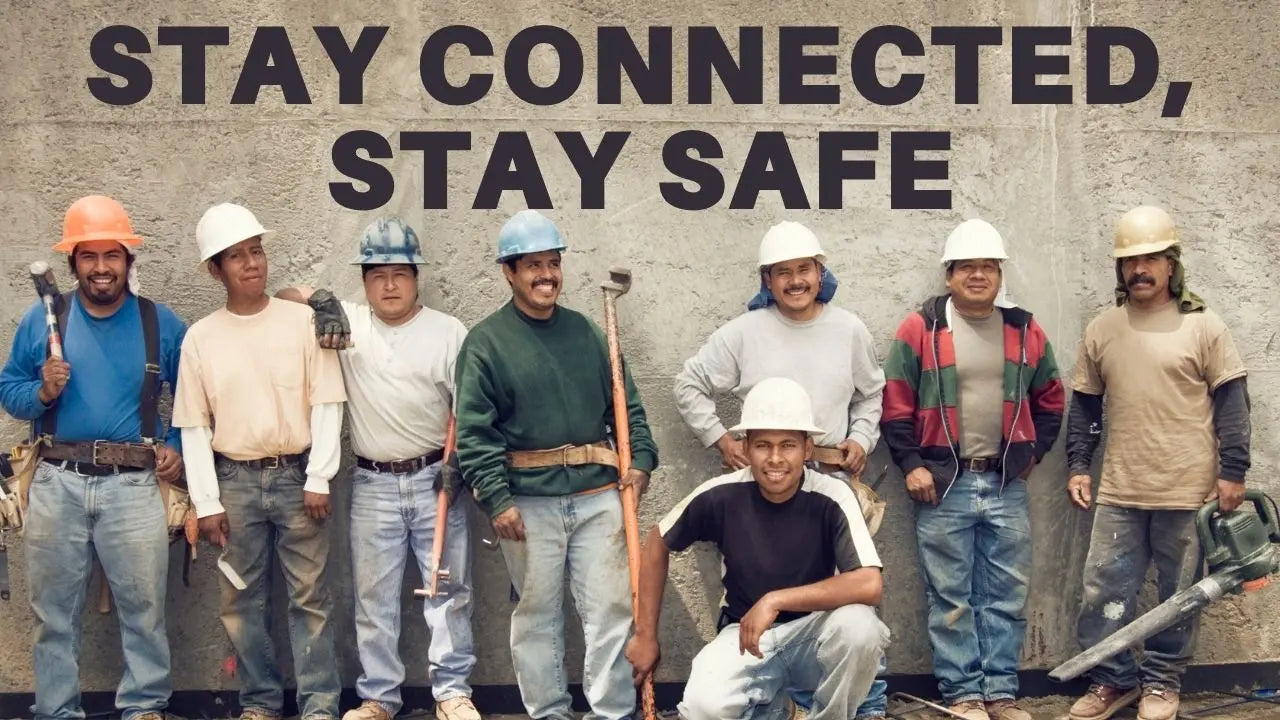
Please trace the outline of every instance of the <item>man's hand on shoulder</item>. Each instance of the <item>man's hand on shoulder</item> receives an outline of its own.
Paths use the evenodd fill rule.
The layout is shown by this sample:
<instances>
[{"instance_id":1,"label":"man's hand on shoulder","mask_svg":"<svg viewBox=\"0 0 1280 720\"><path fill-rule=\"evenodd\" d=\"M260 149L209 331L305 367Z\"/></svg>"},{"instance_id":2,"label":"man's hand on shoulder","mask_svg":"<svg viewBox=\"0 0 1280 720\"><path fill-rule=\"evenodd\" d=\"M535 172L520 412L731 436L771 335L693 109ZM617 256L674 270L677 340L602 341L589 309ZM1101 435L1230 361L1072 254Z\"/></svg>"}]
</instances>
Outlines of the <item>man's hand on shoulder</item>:
<instances>
[{"instance_id":1,"label":"man's hand on shoulder","mask_svg":"<svg viewBox=\"0 0 1280 720\"><path fill-rule=\"evenodd\" d=\"M318 289L312 293L306 302L314 311L314 320L317 338L321 347L325 349L339 350L351 347L350 340L351 329L339 299L326 289Z\"/></svg>"}]
</instances>

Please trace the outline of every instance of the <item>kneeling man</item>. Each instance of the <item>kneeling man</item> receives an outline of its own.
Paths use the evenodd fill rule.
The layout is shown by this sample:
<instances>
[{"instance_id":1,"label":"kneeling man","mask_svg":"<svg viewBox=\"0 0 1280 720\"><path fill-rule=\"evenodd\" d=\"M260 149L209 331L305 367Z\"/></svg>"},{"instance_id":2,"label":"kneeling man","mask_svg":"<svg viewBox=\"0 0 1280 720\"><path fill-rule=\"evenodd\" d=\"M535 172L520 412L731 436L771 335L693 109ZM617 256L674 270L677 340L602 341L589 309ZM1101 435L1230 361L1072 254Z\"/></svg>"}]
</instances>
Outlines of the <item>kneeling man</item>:
<instances>
[{"instance_id":1,"label":"kneeling man","mask_svg":"<svg viewBox=\"0 0 1280 720\"><path fill-rule=\"evenodd\" d=\"M814 425L810 397L794 380L775 377L760 381L744 399L741 422L729 432L746 434L744 448L750 466L704 482L669 512L650 533L643 551L639 593L640 619L627 651L637 685L653 672L659 659L658 624L670 552L680 552L699 540L715 543L723 557L725 598L717 625L719 635L696 655L679 710L685 720L789 716L794 709L787 687L814 691L810 720L846 720L853 717L876 676L879 657L889 641L889 631L874 612L882 593L881 564L854 494L847 483L804 467L822 430Z\"/></svg>"}]
</instances>

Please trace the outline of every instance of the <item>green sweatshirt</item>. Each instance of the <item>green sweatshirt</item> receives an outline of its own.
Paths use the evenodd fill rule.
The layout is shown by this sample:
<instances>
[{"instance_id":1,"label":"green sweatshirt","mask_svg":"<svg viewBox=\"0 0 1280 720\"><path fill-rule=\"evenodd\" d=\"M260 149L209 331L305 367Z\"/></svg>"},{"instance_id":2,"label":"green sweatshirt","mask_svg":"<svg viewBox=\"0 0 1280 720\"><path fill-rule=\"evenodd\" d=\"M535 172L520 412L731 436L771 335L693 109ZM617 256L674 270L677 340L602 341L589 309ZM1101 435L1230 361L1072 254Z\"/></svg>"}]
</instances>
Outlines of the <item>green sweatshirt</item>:
<instances>
[{"instance_id":1,"label":"green sweatshirt","mask_svg":"<svg viewBox=\"0 0 1280 720\"><path fill-rule=\"evenodd\" d=\"M466 483L472 487L479 503L493 518L514 505L513 495L561 496L596 488L618 479L616 467L596 464L508 470L504 454L509 450L536 450L604 441L613 431L612 384L607 345L602 330L583 314L558 305L546 322L522 314L511 301L469 330L456 361L456 423L457 457ZM650 472L658 465L657 449L649 429L637 389L624 362L633 468Z\"/></svg>"}]
</instances>

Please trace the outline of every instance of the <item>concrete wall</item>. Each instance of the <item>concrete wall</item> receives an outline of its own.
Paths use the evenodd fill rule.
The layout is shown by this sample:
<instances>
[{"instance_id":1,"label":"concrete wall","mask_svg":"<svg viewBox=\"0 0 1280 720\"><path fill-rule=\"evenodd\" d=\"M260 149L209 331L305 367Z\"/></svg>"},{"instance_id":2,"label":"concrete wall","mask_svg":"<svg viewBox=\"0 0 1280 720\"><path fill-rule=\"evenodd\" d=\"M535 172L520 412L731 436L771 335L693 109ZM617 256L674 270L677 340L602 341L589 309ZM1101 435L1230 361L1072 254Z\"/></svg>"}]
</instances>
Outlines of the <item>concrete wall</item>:
<instances>
[{"instance_id":1,"label":"concrete wall","mask_svg":"<svg viewBox=\"0 0 1280 720\"><path fill-rule=\"evenodd\" d=\"M801 219L820 233L842 286L834 302L863 316L883 358L898 320L942 285L937 260L946 232L965 216L982 216L1004 231L1014 258L1007 275L1012 296L1037 314L1068 368L1085 321L1111 303L1110 231L1119 213L1139 203L1169 207L1181 226L1191 283L1230 325L1250 372L1254 423L1253 483L1280 494L1280 354L1276 342L1280 296L1266 272L1280 264L1275 190L1280 180L1280 95L1261 51L1280 30L1280 9L1264 3L1158 5L1141 2L804 2L788 13L784 4L647 2L628 4L526 1L428 3L342 2L121 2L38 3L4 0L0 28L0 113L0 243L0 350L6 352L17 321L32 299L26 263L50 257L66 205L81 195L105 191L123 201L146 240L139 263L144 290L192 322L220 306L224 290L197 267L193 227L206 206L225 199L247 203L278 235L269 244L272 292L287 283L327 284L348 297L359 292L358 272L347 264L370 214L345 211L328 197L331 143L345 130L471 130L474 150L451 159L450 211L422 212L421 155L404 154L389 163L399 185L386 211L401 213L426 239L425 301L473 324L505 301L507 289L491 259L497 228L524 200L509 193L496 211L468 209L496 132L529 130L571 251L565 256L565 304L600 318L599 282L612 264L630 265L636 284L620 306L624 349L636 374L664 460L641 511L648 524L719 467L714 454L699 447L672 406L672 375L715 327L741 311L754 289L753 261L762 230L783 217ZM778 106L770 69L764 106L732 106L721 93L713 107L642 107L630 98L620 107L597 107L591 75L597 25L700 24L776 26L805 22L841 26L840 73L848 78L848 50L856 34L877 24L901 24L925 35L931 25L956 24L1133 25L1148 33L1162 52L1158 92L1131 107L1011 105L1008 44L982 53L982 104L953 106L950 50L931 47L925 59L882 53L881 77L901 69L927 72L925 89L915 101L893 108L874 107L845 86L839 107ZM844 211L787 212L774 192L763 194L755 211L676 212L658 196L663 140L688 127L710 130L725 144L730 191L753 132L772 128L787 132L811 197L816 198L816 131L824 129L951 129L952 211L890 211L886 134L881 141L879 180L846 185ZM428 101L416 75L419 43L438 26L466 22L487 31L499 51L519 28L547 21L569 28L583 40L589 78L576 98L550 109L523 105L499 81L488 99L471 107L451 108ZM1065 479L1062 443L1032 475L1035 548L1025 668L1048 668L1074 653L1073 631L1090 516L1072 509L1060 489ZM871 462L891 507L877 542L887 566L885 615L896 636L889 660L893 673L928 673L930 665L910 508L899 474L880 447ZM231 650L217 619L214 556L205 546L185 588L175 548L169 599L177 689L235 688L220 667ZM675 561L664 614L664 661L659 680L682 680L694 653L713 631L719 564L713 552L693 551ZM148 100L129 108L110 108L89 96L83 79L99 74L87 54L92 34L113 22L140 26L152 40L155 86ZM1222 603L1208 612L1197 663L1280 659L1280 606L1274 590ZM264 90L256 107L227 104L253 29L271 23L289 27L314 104L287 107L275 89ZM476 545L478 684L513 683L507 641L510 605L501 557ZM610 177L605 211L578 211L578 180L551 132L628 129L633 135ZM367 74L364 106L338 106L336 77L309 27L339 23L352 38L361 24L388 24L393 28ZM209 51L207 106L180 105L177 49L153 47L158 24L231 25L231 46ZM21 543L13 546L14 600L0 605L0 692L33 687ZM88 612L84 619L84 688L112 689L121 670L115 619ZM343 680L350 686L358 673L351 617L348 551L334 542ZM425 685L426 632L409 592L417 577L406 582L404 650L411 684ZM1194 81L1183 118L1160 119L1164 81ZM568 642L571 677L580 678L581 636L571 622ZM1069 51L1078 103L1084 86L1080 35ZM338 480L333 491L340 509L348 503L348 485ZM4 441L17 440L23 428L6 420ZM766 30L766 59L775 57L776 33ZM676 31L677 69L686 43ZM333 530L346 537L341 512Z\"/></svg>"}]
</instances>

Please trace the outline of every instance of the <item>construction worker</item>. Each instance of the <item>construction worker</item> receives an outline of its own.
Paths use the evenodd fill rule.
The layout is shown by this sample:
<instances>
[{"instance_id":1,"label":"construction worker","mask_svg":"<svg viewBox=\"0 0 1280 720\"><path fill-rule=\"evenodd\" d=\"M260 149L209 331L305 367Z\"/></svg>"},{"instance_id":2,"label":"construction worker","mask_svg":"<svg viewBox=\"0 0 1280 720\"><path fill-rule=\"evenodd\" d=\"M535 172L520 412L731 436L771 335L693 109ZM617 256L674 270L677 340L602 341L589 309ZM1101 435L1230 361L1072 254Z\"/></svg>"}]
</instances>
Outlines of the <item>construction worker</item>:
<instances>
[{"instance_id":1,"label":"construction worker","mask_svg":"<svg viewBox=\"0 0 1280 720\"><path fill-rule=\"evenodd\" d=\"M905 475L907 490L915 504L917 549L928 602L928 629L940 694L952 711L972 720L1030 720L1031 714L1017 706L1017 668L1026 628L1025 608L1033 555L1026 478L1055 443L1062 421L1064 394L1050 341L1029 312L1012 304L1003 293L1003 261L1008 258L1000 232L982 219L963 221L946 239L942 257L948 293L927 299L920 310L909 314L897 329L887 362L882 430L893 459Z\"/></svg>"},{"instance_id":2,"label":"construction worker","mask_svg":"<svg viewBox=\"0 0 1280 720\"><path fill-rule=\"evenodd\" d=\"M609 427L614 420L610 361L604 336L597 325L582 314L557 303L562 283L561 254L567 247L554 223L536 211L524 210L512 216L499 233L497 260L512 291L512 299L470 330L457 359L457 445L461 471L479 503L490 517L519 599L511 618L511 655L524 706L530 718L568 720L573 717L564 666L563 585L567 574L585 637L583 683L591 720L630 719L636 698L624 652L631 628L630 586L619 487L633 485L642 496L659 459L630 370L623 368L633 465L620 483Z\"/></svg>"},{"instance_id":3,"label":"construction worker","mask_svg":"<svg viewBox=\"0 0 1280 720\"><path fill-rule=\"evenodd\" d=\"M425 600L424 616L432 637L428 652L438 720L479 720L467 678L475 664L471 623L470 536L466 506L450 502L447 520L437 519L436 488L440 484L443 453L453 402L454 362L467 330L458 318L420 305L418 292L419 266L425 264L416 232L398 218L377 219L364 230L355 264L361 267L367 305L341 301L339 309L354 344L339 351L348 399L351 443L357 465L352 474L350 545L354 577L356 638L362 671L355 685L363 704L345 713L342 720L391 720L403 706L400 689L406 671L398 649L401 617L400 597L407 554L413 553L423 578L431 578L433 538L437 522L447 522L442 565L450 571L447 594ZM299 287L279 291L278 297L304 303L332 298L330 291ZM335 337L320 323L321 344L343 349L346 336Z\"/></svg>"},{"instance_id":4,"label":"construction worker","mask_svg":"<svg viewBox=\"0 0 1280 720\"><path fill-rule=\"evenodd\" d=\"M637 629L627 651L637 685L653 672L660 655L658 628L670 552L681 552L699 540L715 544L723 557L725 595L715 638L696 655L678 712L686 720L794 716L794 702L786 691L789 684L813 692L812 720L846 720L853 716L871 686L890 634L874 610L882 595L881 564L854 494L846 482L806 468L817 439L829 431L815 422L810 398L800 383L786 378L760 378L744 400L741 422L730 430L746 434L742 446L749 466L703 482L670 511L648 535L641 564Z\"/></svg>"},{"instance_id":5,"label":"construction worker","mask_svg":"<svg viewBox=\"0 0 1280 720\"><path fill-rule=\"evenodd\" d=\"M337 718L340 688L332 625L328 567L331 510L328 484L339 467L344 388L337 353L320 348L312 328L314 309L267 296L268 258L261 241L268 232L245 206L223 203L208 208L195 230L201 261L226 290L226 305L193 324L183 345L173 424L181 428L191 496L204 538L223 549L219 559L222 622L235 650L243 720L279 720L283 709L282 676L270 639L271 567L280 566L289 597L288 626L297 686L297 704L302 720Z\"/></svg>"},{"instance_id":6,"label":"construction worker","mask_svg":"<svg viewBox=\"0 0 1280 720\"><path fill-rule=\"evenodd\" d=\"M32 438L45 439L28 491L24 544L34 628L35 703L30 709L36 719L81 717L79 676L82 611L95 552L116 604L125 669L115 699L124 720L162 720L172 692L165 611L169 553L166 511L161 488L178 480L183 468L179 432L171 427L166 434L157 408L163 380L177 387L179 353L187 327L170 308L137 295L134 248L142 243L119 201L95 194L75 201L65 213L62 240L52 248L66 254L78 287L59 297L57 312L63 357L52 354L43 303L32 305L19 324L0 381L0 403L14 418L32 422Z\"/></svg>"},{"instance_id":7,"label":"construction worker","mask_svg":"<svg viewBox=\"0 0 1280 720\"><path fill-rule=\"evenodd\" d=\"M741 400L760 380L775 375L798 381L816 401L815 416L824 433L816 440L811 467L851 483L873 535L886 507L874 491L859 479L878 440L884 378L872 337L862 320L850 311L829 304L837 283L825 265L826 256L815 233L800 223L785 220L771 227L763 236L758 251L759 292L748 304L748 310L717 329L693 357L689 358L675 378L676 407L706 448L715 445L728 469L746 468L747 456L739 441L728 433L716 412L715 395L732 393ZM860 720L885 717L887 683L877 678L856 717ZM795 696L805 707L810 703L804 693Z\"/></svg>"},{"instance_id":8,"label":"construction worker","mask_svg":"<svg viewBox=\"0 0 1280 720\"><path fill-rule=\"evenodd\" d=\"M1070 500L1084 511L1094 500L1090 470L1103 425L1104 395L1108 436L1083 583L1077 638L1083 648L1093 646L1133 620L1149 564L1154 562L1160 603L1202 579L1203 559L1195 523L1198 508L1216 497L1220 512L1234 511L1242 501L1246 471L1250 465L1250 423L1246 371L1226 324L1187 285L1179 238L1173 219L1161 208L1141 205L1122 215L1114 233L1116 304L1088 323L1077 356L1067 437ZM1140 720L1172 720L1178 713L1181 676L1193 654L1198 614L1193 615L1147 639L1141 664L1129 650L1101 662L1091 673L1092 686L1069 710L1071 720L1104 720L1141 697L1138 713Z\"/></svg>"}]
</instances>

